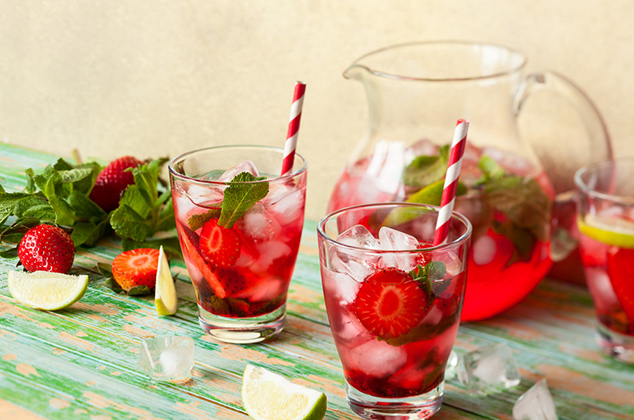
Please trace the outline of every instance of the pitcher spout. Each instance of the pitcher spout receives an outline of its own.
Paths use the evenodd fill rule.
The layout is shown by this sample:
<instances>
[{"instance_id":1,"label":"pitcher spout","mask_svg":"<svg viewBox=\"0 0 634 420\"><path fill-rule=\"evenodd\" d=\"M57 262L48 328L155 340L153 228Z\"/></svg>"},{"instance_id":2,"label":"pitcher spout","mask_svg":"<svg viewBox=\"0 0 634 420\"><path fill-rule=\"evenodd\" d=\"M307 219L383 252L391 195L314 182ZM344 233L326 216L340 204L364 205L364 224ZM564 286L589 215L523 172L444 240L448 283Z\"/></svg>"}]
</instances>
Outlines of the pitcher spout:
<instances>
[{"instance_id":1,"label":"pitcher spout","mask_svg":"<svg viewBox=\"0 0 634 420\"><path fill-rule=\"evenodd\" d=\"M356 80L360 81L363 80L364 75L370 74L371 70L365 66L360 64L354 63L343 72L344 78L352 80Z\"/></svg>"}]
</instances>

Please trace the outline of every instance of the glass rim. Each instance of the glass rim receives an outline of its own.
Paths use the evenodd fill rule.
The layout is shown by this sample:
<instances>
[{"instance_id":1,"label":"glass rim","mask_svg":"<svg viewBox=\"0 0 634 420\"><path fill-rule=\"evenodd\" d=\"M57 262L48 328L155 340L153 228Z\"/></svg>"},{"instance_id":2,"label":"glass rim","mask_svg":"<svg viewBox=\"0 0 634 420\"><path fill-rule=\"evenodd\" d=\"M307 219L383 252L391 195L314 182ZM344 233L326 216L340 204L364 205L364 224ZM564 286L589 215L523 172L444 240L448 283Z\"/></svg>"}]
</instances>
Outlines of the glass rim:
<instances>
[{"instance_id":1,"label":"glass rim","mask_svg":"<svg viewBox=\"0 0 634 420\"><path fill-rule=\"evenodd\" d=\"M577 170L574 175L574 183L578 192L582 192L592 197L607 200L616 201L628 204L634 204L634 196L628 196L613 194L597 190L591 187L584 181L583 176L595 171L610 168L610 167L615 168L619 165L627 164L634 168L634 158L630 157L625 158L618 158L598 161L585 165Z\"/></svg>"},{"instance_id":2,"label":"glass rim","mask_svg":"<svg viewBox=\"0 0 634 420\"><path fill-rule=\"evenodd\" d=\"M355 67L364 69L371 74L377 76L391 79L413 81L442 82L471 81L476 81L497 78L503 76L512 74L521 70L526 66L527 62L526 56L517 50L498 44L493 43L461 40L435 40L433 41L416 41L391 45L364 54L356 59L348 68L344 73L344 77L348 78L347 74L350 69ZM484 47L495 48L501 51L505 51L520 58L516 65L508 65L506 69L476 76L454 77L449 78L445 77L415 77L396 74L391 72L379 71L359 62L369 57L383 52L400 48L411 47L434 46L457 46L469 47Z\"/></svg>"},{"instance_id":3,"label":"glass rim","mask_svg":"<svg viewBox=\"0 0 634 420\"><path fill-rule=\"evenodd\" d=\"M351 206L342 208L332 212L327 215L320 220L317 225L317 231L319 236L327 242L346 249L368 251L379 254L386 253L415 253L436 251L451 247L466 241L471 236L473 228L471 222L463 215L453 210L450 218L456 219L466 227L466 231L459 237L451 241L439 245L413 249L401 249L391 250L366 248L342 243L331 237L326 233L324 228L327 222L340 214L354 210L372 207L386 208L387 207L405 207L424 208L439 213L440 207L432 205L416 203L394 202L387 202L383 203L370 203Z\"/></svg>"},{"instance_id":4,"label":"glass rim","mask_svg":"<svg viewBox=\"0 0 634 420\"><path fill-rule=\"evenodd\" d=\"M185 152L172 159L168 165L168 170L171 175L180 180L203 185L213 185L224 186L228 185L232 182L228 181L206 180L191 177L178 172L173 168L176 164L195 154L212 150L233 149L256 149L280 152L282 159L284 154L284 149L276 146L239 144L240 145L231 145L211 146L197 149ZM303 156L295 151L295 158L299 158L302 163L301 167L294 171L286 174L262 180L242 182L234 182L234 184L258 184L268 182L277 182L293 178L301 174L307 170L307 162Z\"/></svg>"}]
</instances>

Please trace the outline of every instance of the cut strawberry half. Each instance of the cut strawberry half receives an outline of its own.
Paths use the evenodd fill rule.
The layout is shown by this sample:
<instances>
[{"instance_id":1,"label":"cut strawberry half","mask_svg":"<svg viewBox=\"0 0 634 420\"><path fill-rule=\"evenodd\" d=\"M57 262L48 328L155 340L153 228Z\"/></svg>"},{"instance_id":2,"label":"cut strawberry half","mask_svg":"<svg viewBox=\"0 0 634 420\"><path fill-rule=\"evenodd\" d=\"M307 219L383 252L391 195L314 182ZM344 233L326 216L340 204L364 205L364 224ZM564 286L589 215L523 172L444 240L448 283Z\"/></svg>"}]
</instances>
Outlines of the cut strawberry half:
<instances>
[{"instance_id":1,"label":"cut strawberry half","mask_svg":"<svg viewBox=\"0 0 634 420\"><path fill-rule=\"evenodd\" d=\"M240 254L241 242L239 235L235 230L226 228L218 225L218 219L211 219L205 223L202 229L199 241L199 245L202 256L214 267L225 268L233 266Z\"/></svg>"},{"instance_id":2,"label":"cut strawberry half","mask_svg":"<svg viewBox=\"0 0 634 420\"><path fill-rule=\"evenodd\" d=\"M148 248L140 248L127 251L120 254L113 260L112 269L112 273L115 280L125 291L130 291L133 287L146 286L150 289L154 288L155 284L158 265L159 250Z\"/></svg>"},{"instance_id":3,"label":"cut strawberry half","mask_svg":"<svg viewBox=\"0 0 634 420\"><path fill-rule=\"evenodd\" d=\"M185 248L184 251L189 257L189 259L202 274L209 285L216 295L221 299L227 297L227 294L223 287L218 280L218 278L203 258L199 255L198 240L196 235L188 228L180 223L177 223L177 228L182 246Z\"/></svg>"},{"instance_id":4,"label":"cut strawberry half","mask_svg":"<svg viewBox=\"0 0 634 420\"><path fill-rule=\"evenodd\" d=\"M618 300L630 323L634 323L634 249L628 249L613 247L608 251L607 262L607 272Z\"/></svg>"},{"instance_id":5,"label":"cut strawberry half","mask_svg":"<svg viewBox=\"0 0 634 420\"><path fill-rule=\"evenodd\" d=\"M364 327L374 335L382 339L388 339L398 337L405 334L420 323L423 317L429 309L428 298L417 282L406 272L393 268L386 268L371 275L365 280L359 291L353 304L353 308L358 318Z\"/></svg>"}]
</instances>

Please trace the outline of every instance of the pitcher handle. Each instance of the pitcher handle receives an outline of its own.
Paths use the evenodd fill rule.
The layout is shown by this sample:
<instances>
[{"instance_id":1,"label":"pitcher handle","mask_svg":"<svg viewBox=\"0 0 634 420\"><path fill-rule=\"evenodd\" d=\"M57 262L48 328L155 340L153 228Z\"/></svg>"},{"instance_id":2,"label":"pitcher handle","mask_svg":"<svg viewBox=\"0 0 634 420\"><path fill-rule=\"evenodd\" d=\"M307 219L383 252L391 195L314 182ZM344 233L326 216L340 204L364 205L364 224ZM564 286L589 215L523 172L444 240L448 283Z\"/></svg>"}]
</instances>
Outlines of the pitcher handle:
<instances>
[{"instance_id":1,"label":"pitcher handle","mask_svg":"<svg viewBox=\"0 0 634 420\"><path fill-rule=\"evenodd\" d=\"M612 149L610 137L605 123L598 109L591 99L574 83L566 77L551 71L529 74L525 79L516 97L515 106L515 114L519 115L527 99L534 93L541 90L547 90L557 93L567 100L579 115L589 137L592 156L603 156L607 158L612 158ZM562 220L564 215L574 215L575 203L574 191L558 191L555 198L553 213L553 239L551 256L554 261L560 261L566 258L576 247L576 241L570 235L570 231L574 229L575 219L569 220Z\"/></svg>"}]
</instances>

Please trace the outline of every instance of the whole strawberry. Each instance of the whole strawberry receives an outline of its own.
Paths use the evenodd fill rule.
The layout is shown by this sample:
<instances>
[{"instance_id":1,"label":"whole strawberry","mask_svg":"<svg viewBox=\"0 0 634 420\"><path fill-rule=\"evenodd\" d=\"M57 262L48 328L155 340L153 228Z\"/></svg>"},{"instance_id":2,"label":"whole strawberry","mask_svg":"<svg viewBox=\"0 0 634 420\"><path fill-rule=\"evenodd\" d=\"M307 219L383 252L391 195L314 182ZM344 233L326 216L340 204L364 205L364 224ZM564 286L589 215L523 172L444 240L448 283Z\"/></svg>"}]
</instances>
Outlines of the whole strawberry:
<instances>
[{"instance_id":1,"label":"whole strawberry","mask_svg":"<svg viewBox=\"0 0 634 420\"><path fill-rule=\"evenodd\" d=\"M62 273L67 273L73 265L75 253L75 249L73 241L69 234L61 228L45 224L41 224L28 230L20 242L18 249L18 256L20 261L26 270L30 272L43 271Z\"/></svg>"},{"instance_id":2,"label":"whole strawberry","mask_svg":"<svg viewBox=\"0 0 634 420\"><path fill-rule=\"evenodd\" d=\"M143 162L131 156L124 156L113 161L104 168L98 175L96 179L95 184L90 194L90 199L100 206L104 211L109 212L117 208L123 191L130 185L134 183L134 177L131 171L125 169L139 167Z\"/></svg>"},{"instance_id":3,"label":"whole strawberry","mask_svg":"<svg viewBox=\"0 0 634 420\"><path fill-rule=\"evenodd\" d=\"M146 286L149 290L155 287L158 265L159 253L159 249L144 248L140 248L127 251L120 254L113 260L112 269L112 273L115 280L123 290L127 292L136 287Z\"/></svg>"}]
</instances>

